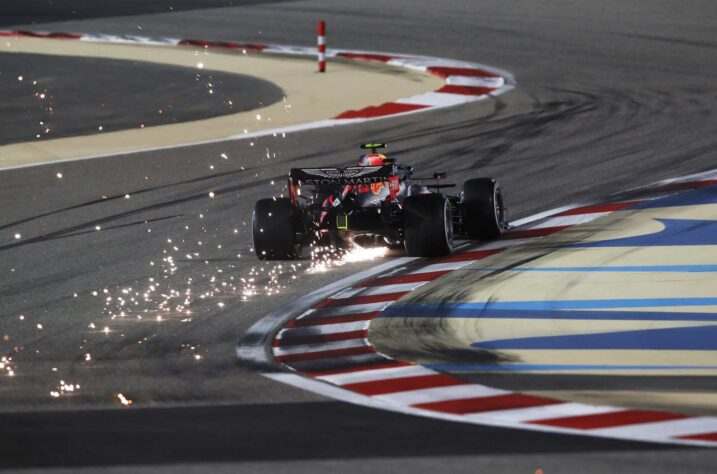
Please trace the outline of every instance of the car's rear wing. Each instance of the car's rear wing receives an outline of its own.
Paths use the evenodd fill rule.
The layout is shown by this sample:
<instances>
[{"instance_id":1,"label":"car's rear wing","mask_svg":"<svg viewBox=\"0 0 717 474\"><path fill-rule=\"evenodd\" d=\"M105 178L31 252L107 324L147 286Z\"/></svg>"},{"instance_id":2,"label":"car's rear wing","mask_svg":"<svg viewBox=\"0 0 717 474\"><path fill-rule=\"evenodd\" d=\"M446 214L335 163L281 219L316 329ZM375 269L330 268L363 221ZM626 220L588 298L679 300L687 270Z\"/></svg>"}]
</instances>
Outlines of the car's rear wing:
<instances>
[{"instance_id":1,"label":"car's rear wing","mask_svg":"<svg viewBox=\"0 0 717 474\"><path fill-rule=\"evenodd\" d=\"M290 180L294 185L305 184L319 186L352 185L368 184L382 182L388 182L392 176L396 176L397 171L395 163L381 166L359 166L340 168L295 168L291 169Z\"/></svg>"}]
</instances>

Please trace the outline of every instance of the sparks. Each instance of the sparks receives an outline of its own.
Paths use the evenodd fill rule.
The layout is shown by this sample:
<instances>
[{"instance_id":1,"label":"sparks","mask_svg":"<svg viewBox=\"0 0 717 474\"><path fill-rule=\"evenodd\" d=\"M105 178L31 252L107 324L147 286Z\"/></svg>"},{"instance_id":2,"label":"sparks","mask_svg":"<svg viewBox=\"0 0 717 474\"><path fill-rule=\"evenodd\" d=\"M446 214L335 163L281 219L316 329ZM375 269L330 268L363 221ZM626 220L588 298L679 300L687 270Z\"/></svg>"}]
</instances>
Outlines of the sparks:
<instances>
[{"instance_id":1,"label":"sparks","mask_svg":"<svg viewBox=\"0 0 717 474\"><path fill-rule=\"evenodd\" d=\"M118 393L117 396L117 397L122 405L128 406L132 404L133 402L132 400L125 397L122 393Z\"/></svg>"}]
</instances>

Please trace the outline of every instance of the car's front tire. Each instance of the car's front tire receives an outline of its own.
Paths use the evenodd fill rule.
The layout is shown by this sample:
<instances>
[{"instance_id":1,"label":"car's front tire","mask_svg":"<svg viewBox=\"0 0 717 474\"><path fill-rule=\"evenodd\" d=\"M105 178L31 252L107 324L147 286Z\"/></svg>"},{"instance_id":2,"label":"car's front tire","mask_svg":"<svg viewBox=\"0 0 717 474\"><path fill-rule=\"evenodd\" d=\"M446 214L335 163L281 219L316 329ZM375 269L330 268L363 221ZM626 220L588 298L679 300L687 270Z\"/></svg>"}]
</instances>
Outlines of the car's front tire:
<instances>
[{"instance_id":1,"label":"car's front tire","mask_svg":"<svg viewBox=\"0 0 717 474\"><path fill-rule=\"evenodd\" d=\"M301 256L301 248L297 241L296 237L299 218L297 210L288 198L270 199L257 200L252 219L253 239L255 253L260 260L275 260L296 259Z\"/></svg>"},{"instance_id":2,"label":"car's front tire","mask_svg":"<svg viewBox=\"0 0 717 474\"><path fill-rule=\"evenodd\" d=\"M438 194L421 194L407 197L404 202L404 245L408 256L427 257L435 257L449 255L453 248L453 226L450 202L442 195Z\"/></svg>"}]
</instances>

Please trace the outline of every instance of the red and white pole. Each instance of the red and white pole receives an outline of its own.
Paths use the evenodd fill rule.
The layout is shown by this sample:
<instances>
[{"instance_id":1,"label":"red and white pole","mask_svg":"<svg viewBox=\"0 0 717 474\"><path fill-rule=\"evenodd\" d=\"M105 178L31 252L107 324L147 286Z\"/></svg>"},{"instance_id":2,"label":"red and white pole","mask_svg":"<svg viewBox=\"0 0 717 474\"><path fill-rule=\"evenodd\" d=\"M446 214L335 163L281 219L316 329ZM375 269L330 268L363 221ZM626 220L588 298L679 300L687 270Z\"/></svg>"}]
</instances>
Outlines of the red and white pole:
<instances>
[{"instance_id":1,"label":"red and white pole","mask_svg":"<svg viewBox=\"0 0 717 474\"><path fill-rule=\"evenodd\" d=\"M318 24L318 37L317 41L318 51L318 58L319 72L324 73L326 70L326 51L325 32L326 28L325 21L320 20Z\"/></svg>"}]
</instances>

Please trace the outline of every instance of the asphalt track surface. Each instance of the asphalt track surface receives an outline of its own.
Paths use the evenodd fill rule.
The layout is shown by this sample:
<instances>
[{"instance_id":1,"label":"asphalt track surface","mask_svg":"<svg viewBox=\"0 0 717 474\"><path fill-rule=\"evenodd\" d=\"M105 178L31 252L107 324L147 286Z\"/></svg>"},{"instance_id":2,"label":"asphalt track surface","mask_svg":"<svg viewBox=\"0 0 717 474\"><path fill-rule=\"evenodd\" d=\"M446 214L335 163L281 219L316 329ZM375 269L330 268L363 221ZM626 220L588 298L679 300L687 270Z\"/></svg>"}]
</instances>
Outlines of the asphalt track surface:
<instances>
[{"instance_id":1,"label":"asphalt track surface","mask_svg":"<svg viewBox=\"0 0 717 474\"><path fill-rule=\"evenodd\" d=\"M160 261L170 238L196 250L198 240L213 244L200 261L178 261L177 279L191 277L198 288L220 270L245 276L256 263L248 253L251 238L246 226L253 200L279 192L279 181L289 166L342 164L354 160L360 141L387 140L395 157L427 172L446 169L454 176L494 175L501 180L513 218L577 201L586 201L657 180L716 167L717 123L715 119L715 4L709 1L595 2L420 2L366 2L349 6L327 1L288 2L141 16L104 18L43 24L47 30L134 34L186 36L310 45L317 18L327 19L331 46L422 54L471 60L506 68L518 79L518 89L491 101L327 131L318 130L281 137L207 145L3 172L0 181L0 292L5 354L21 346L14 359L18 376L1 384L5 411L34 407L49 411L4 413L0 441L0 460L9 467L148 465L154 467L201 469L197 462L215 462L214 467L268 472L324 469L433 471L438 467L459 471L531 471L540 467L549 472L712 472L716 456L712 450L688 449L450 424L343 405L266 380L234 362L233 345L252 322L298 296L374 263L347 266L317 275L302 274L280 294L243 303L222 293L223 309L213 297L196 304L194 320L118 324L108 319L104 302L90 291L115 290L158 275L150 261ZM115 404L118 390L145 406L169 404L176 408L149 408L127 412L78 409ZM60 379L83 385L75 395L54 399L48 395ZM111 334L86 329L95 322L114 326Z\"/></svg>"},{"instance_id":2,"label":"asphalt track surface","mask_svg":"<svg viewBox=\"0 0 717 474\"><path fill-rule=\"evenodd\" d=\"M2 53L0 57L0 100L3 105L3 116L7 118L0 130L0 145L19 142L83 135L199 120L219 115L236 113L266 106L283 99L283 91L274 84L255 77L132 61L26 54Z\"/></svg>"}]
</instances>

